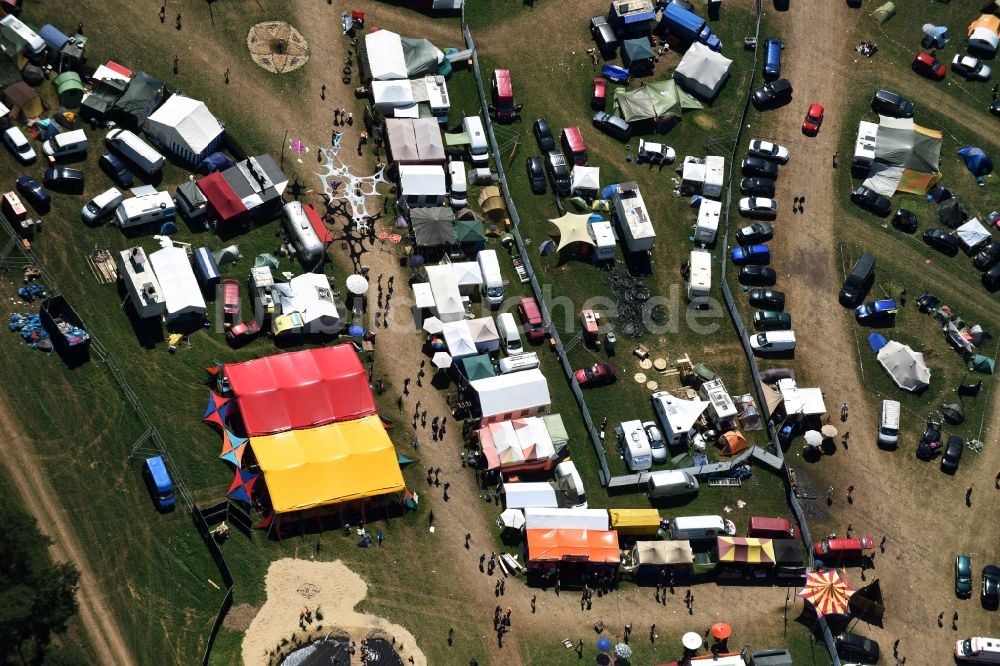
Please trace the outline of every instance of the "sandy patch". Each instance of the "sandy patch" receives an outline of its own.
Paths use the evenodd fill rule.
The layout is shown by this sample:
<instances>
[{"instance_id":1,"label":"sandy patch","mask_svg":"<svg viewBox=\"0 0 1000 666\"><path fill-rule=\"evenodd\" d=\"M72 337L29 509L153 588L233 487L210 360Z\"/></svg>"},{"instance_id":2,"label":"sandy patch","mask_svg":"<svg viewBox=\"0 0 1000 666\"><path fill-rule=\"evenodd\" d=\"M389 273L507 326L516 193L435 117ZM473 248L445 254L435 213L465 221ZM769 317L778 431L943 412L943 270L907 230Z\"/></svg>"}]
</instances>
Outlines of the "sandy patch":
<instances>
[{"instance_id":1,"label":"sandy patch","mask_svg":"<svg viewBox=\"0 0 1000 666\"><path fill-rule=\"evenodd\" d=\"M269 664L278 645L284 640L304 644L312 638L324 636L332 632L340 634L346 633L357 642L373 633L394 639L399 653L405 664L411 656L415 665L425 666L427 661L410 632L377 616L354 611L354 607L367 595L368 587L364 580L339 561L319 562L286 558L272 562L265 577L266 601L249 626L244 638L242 648L244 664L251 665ZM304 632L300 625L300 613L307 607L314 612L319 609L324 619L315 619Z\"/></svg>"}]
</instances>

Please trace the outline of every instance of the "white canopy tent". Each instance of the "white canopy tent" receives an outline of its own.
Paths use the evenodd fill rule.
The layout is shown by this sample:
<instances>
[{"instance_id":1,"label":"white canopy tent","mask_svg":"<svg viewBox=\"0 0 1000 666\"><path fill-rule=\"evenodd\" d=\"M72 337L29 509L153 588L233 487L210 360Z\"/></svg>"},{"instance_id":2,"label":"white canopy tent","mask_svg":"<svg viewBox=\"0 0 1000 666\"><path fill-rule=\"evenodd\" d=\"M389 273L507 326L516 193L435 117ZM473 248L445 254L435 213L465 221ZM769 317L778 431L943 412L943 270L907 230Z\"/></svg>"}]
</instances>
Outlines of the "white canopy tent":
<instances>
[{"instance_id":1,"label":"white canopy tent","mask_svg":"<svg viewBox=\"0 0 1000 666\"><path fill-rule=\"evenodd\" d=\"M443 323L442 333L449 353L455 360L466 357L477 355L479 352L476 347L475 342L469 330L468 323L464 320Z\"/></svg>"},{"instance_id":2,"label":"white canopy tent","mask_svg":"<svg viewBox=\"0 0 1000 666\"><path fill-rule=\"evenodd\" d=\"M481 353L497 351L500 345L500 336L494 319L489 316L473 319L467 322L470 333L475 343L477 350Z\"/></svg>"},{"instance_id":3,"label":"white canopy tent","mask_svg":"<svg viewBox=\"0 0 1000 666\"><path fill-rule=\"evenodd\" d=\"M365 35L365 44L370 74L373 80L389 80L408 79L408 72L400 35L385 29L381 29Z\"/></svg>"},{"instance_id":4,"label":"white canopy tent","mask_svg":"<svg viewBox=\"0 0 1000 666\"><path fill-rule=\"evenodd\" d=\"M596 197L600 191L600 168L591 166L574 166L571 175L571 194L589 197Z\"/></svg>"},{"instance_id":5,"label":"white canopy tent","mask_svg":"<svg viewBox=\"0 0 1000 666\"><path fill-rule=\"evenodd\" d=\"M206 305L185 249L170 244L148 255L149 261L160 284L165 304L166 318L168 324L177 320L204 317L207 312ZM165 242L170 243L169 238Z\"/></svg>"},{"instance_id":6,"label":"white canopy tent","mask_svg":"<svg viewBox=\"0 0 1000 666\"><path fill-rule=\"evenodd\" d=\"M524 510L525 529L585 529L605 531L609 530L609 515L606 509L560 508L531 507Z\"/></svg>"},{"instance_id":7,"label":"white canopy tent","mask_svg":"<svg viewBox=\"0 0 1000 666\"><path fill-rule=\"evenodd\" d=\"M410 80L402 79L400 80L374 80L371 84L372 95L375 106L386 115L391 115L398 109L405 109L417 106L416 105Z\"/></svg>"},{"instance_id":8,"label":"white canopy tent","mask_svg":"<svg viewBox=\"0 0 1000 666\"><path fill-rule=\"evenodd\" d=\"M896 341L889 341L877 354L878 361L887 372L899 388L913 392L920 390L928 386L931 374L924 361L923 354L915 351L911 348Z\"/></svg>"},{"instance_id":9,"label":"white canopy tent","mask_svg":"<svg viewBox=\"0 0 1000 666\"><path fill-rule=\"evenodd\" d=\"M222 142L224 134L224 129L217 119L211 114L204 102L183 96L175 93L147 119L144 128L146 134L158 144L190 164L195 164L217 149Z\"/></svg>"},{"instance_id":10,"label":"white canopy tent","mask_svg":"<svg viewBox=\"0 0 1000 666\"><path fill-rule=\"evenodd\" d=\"M697 97L709 101L716 97L728 78L732 61L698 42L694 42L689 48L674 71L674 79L681 87Z\"/></svg>"},{"instance_id":11,"label":"white canopy tent","mask_svg":"<svg viewBox=\"0 0 1000 666\"><path fill-rule=\"evenodd\" d=\"M664 430L663 434L669 444L676 444L681 442L685 436L693 436L695 425L710 403L702 400L686 400L680 399L666 392L654 394L653 399L657 404L656 411L660 418Z\"/></svg>"},{"instance_id":12,"label":"white canopy tent","mask_svg":"<svg viewBox=\"0 0 1000 666\"><path fill-rule=\"evenodd\" d=\"M455 280L461 293L466 294L476 293L481 289L483 281L482 272L478 262L474 261L470 262L456 262L451 264L455 276Z\"/></svg>"},{"instance_id":13,"label":"white canopy tent","mask_svg":"<svg viewBox=\"0 0 1000 666\"><path fill-rule=\"evenodd\" d=\"M552 484L545 482L520 482L518 483L504 483L503 488L505 499L505 505L507 509L543 508L559 508L556 491Z\"/></svg>"},{"instance_id":14,"label":"white canopy tent","mask_svg":"<svg viewBox=\"0 0 1000 666\"><path fill-rule=\"evenodd\" d=\"M538 368L472 381L471 386L477 393L484 424L528 416L536 416L546 412L551 402L546 378Z\"/></svg>"},{"instance_id":15,"label":"white canopy tent","mask_svg":"<svg viewBox=\"0 0 1000 666\"><path fill-rule=\"evenodd\" d=\"M447 189L445 173L443 167L439 165L423 164L412 164L399 166L399 178L401 193L404 200L409 206L439 206L443 203L447 194Z\"/></svg>"},{"instance_id":16,"label":"white canopy tent","mask_svg":"<svg viewBox=\"0 0 1000 666\"><path fill-rule=\"evenodd\" d=\"M282 313L298 312L302 317L304 325L312 332L332 332L339 324L341 317L334 301L333 292L327 276L321 273L307 273L292 278L288 283L278 283L273 286L280 299Z\"/></svg>"},{"instance_id":17,"label":"white canopy tent","mask_svg":"<svg viewBox=\"0 0 1000 666\"><path fill-rule=\"evenodd\" d=\"M436 266L426 266L425 268L434 302L434 309L436 316L444 322L451 322L463 320L465 316L465 309L460 292L450 265L438 265Z\"/></svg>"},{"instance_id":18,"label":"white canopy tent","mask_svg":"<svg viewBox=\"0 0 1000 666\"><path fill-rule=\"evenodd\" d=\"M991 234L980 222L976 217L959 226L956 231L962 250L971 255L982 245L991 240Z\"/></svg>"},{"instance_id":19,"label":"white canopy tent","mask_svg":"<svg viewBox=\"0 0 1000 666\"><path fill-rule=\"evenodd\" d=\"M796 380L791 378L786 378L778 381L776 385L786 415L798 414L808 416L819 416L826 413L825 402L822 395L822 390L818 388L803 388L797 387Z\"/></svg>"},{"instance_id":20,"label":"white canopy tent","mask_svg":"<svg viewBox=\"0 0 1000 666\"><path fill-rule=\"evenodd\" d=\"M694 553L689 541L666 540L662 541L637 541L633 553L637 564L644 565L663 565L690 564L694 562Z\"/></svg>"}]
</instances>

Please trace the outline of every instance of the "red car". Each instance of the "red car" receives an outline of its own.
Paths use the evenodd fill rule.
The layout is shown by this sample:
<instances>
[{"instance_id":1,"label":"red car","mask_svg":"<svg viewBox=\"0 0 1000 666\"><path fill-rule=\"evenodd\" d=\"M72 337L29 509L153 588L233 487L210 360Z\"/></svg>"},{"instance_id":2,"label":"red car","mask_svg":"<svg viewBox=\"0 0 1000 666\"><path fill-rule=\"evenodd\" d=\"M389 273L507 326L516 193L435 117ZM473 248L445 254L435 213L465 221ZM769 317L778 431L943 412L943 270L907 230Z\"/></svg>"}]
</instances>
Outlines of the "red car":
<instances>
[{"instance_id":1,"label":"red car","mask_svg":"<svg viewBox=\"0 0 1000 666\"><path fill-rule=\"evenodd\" d=\"M226 329L226 336L228 343L232 346L237 346L250 340L260 332L260 325L254 320L250 320L235 325Z\"/></svg>"},{"instance_id":2,"label":"red car","mask_svg":"<svg viewBox=\"0 0 1000 666\"><path fill-rule=\"evenodd\" d=\"M616 372L614 367L606 363L597 363L590 367L577 370L574 375L577 382L581 387L593 387L606 385L614 382L616 378Z\"/></svg>"},{"instance_id":3,"label":"red car","mask_svg":"<svg viewBox=\"0 0 1000 666\"><path fill-rule=\"evenodd\" d=\"M522 297L519 302L518 309L521 320L526 325L527 329L526 333L528 338L533 342L538 342L544 339L545 333L540 309L535 297Z\"/></svg>"},{"instance_id":4,"label":"red car","mask_svg":"<svg viewBox=\"0 0 1000 666\"><path fill-rule=\"evenodd\" d=\"M824 113L824 107L819 104L810 104L802 125L802 132L809 136L815 136L818 132L823 121Z\"/></svg>"},{"instance_id":5,"label":"red car","mask_svg":"<svg viewBox=\"0 0 1000 666\"><path fill-rule=\"evenodd\" d=\"M593 109L603 111L606 107L606 101L608 80L601 77L593 78L593 87L591 105Z\"/></svg>"},{"instance_id":6,"label":"red car","mask_svg":"<svg viewBox=\"0 0 1000 666\"><path fill-rule=\"evenodd\" d=\"M221 283L223 300L223 312L227 319L237 319L241 309L240 284L238 280L229 278L231 279L223 279Z\"/></svg>"},{"instance_id":7,"label":"red car","mask_svg":"<svg viewBox=\"0 0 1000 666\"><path fill-rule=\"evenodd\" d=\"M814 552L817 557L824 558L853 558L860 557L864 551L874 549L874 539L870 536L863 536L855 538L827 538L814 543Z\"/></svg>"},{"instance_id":8,"label":"red car","mask_svg":"<svg viewBox=\"0 0 1000 666\"><path fill-rule=\"evenodd\" d=\"M915 57L912 63L912 67L915 72L926 77L936 80L942 80L946 74L946 67L934 56L924 52L919 52Z\"/></svg>"}]
</instances>

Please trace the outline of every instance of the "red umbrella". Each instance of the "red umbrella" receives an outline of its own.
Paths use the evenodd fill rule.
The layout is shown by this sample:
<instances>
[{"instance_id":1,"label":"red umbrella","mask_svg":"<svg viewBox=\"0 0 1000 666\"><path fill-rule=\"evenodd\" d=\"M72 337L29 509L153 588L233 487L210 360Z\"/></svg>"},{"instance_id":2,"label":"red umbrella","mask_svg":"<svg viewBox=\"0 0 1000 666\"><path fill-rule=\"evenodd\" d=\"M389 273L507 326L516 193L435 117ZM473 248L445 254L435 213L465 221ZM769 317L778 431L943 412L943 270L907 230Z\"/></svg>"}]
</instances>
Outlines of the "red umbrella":
<instances>
[{"instance_id":1,"label":"red umbrella","mask_svg":"<svg viewBox=\"0 0 1000 666\"><path fill-rule=\"evenodd\" d=\"M732 628L727 624L719 622L715 624L711 627L711 634L718 640L725 640L732 636Z\"/></svg>"}]
</instances>

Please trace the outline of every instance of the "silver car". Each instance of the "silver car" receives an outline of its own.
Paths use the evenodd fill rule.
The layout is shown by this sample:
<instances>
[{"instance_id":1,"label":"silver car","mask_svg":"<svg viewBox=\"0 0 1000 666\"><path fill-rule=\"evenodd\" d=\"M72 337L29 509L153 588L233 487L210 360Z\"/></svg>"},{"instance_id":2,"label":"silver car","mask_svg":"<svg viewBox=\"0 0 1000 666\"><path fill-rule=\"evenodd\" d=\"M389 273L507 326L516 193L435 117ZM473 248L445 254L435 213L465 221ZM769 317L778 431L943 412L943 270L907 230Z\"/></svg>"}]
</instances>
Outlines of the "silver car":
<instances>
[{"instance_id":1,"label":"silver car","mask_svg":"<svg viewBox=\"0 0 1000 666\"><path fill-rule=\"evenodd\" d=\"M665 462L667 458L665 442L659 429L654 421L642 422L642 427L646 433L650 446L652 458L654 463L660 463Z\"/></svg>"},{"instance_id":2,"label":"silver car","mask_svg":"<svg viewBox=\"0 0 1000 666\"><path fill-rule=\"evenodd\" d=\"M977 58L965 55L957 54L954 58L951 65L953 71L957 74L969 80L977 80L984 81L990 78L991 72L990 67Z\"/></svg>"}]
</instances>

